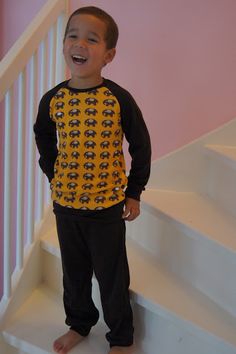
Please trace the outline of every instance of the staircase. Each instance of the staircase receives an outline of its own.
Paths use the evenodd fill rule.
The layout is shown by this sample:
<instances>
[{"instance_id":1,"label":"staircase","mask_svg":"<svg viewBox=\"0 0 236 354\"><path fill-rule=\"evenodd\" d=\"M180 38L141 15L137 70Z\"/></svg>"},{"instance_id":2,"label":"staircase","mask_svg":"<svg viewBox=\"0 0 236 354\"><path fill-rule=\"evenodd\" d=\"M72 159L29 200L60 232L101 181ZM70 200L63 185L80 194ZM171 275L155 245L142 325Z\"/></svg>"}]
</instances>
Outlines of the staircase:
<instances>
[{"instance_id":1,"label":"staircase","mask_svg":"<svg viewBox=\"0 0 236 354\"><path fill-rule=\"evenodd\" d=\"M236 118L227 124L196 141L154 162L148 187L142 197L142 214L135 222L127 223L127 245L131 276L131 300L134 313L135 335L135 354L236 354L236 197ZM0 354L52 354L52 341L66 331L62 301L61 272L60 254L47 183L38 168L32 131L32 126L38 102L44 91L63 79L63 62L53 63L61 57L61 48L58 39L62 37L64 23L68 12L66 2L62 0L49 0L30 27L23 35L0 66L0 100L5 99L5 123L4 234L4 292L0 304ZM93 329L90 336L69 353L73 354L104 354L108 352L108 346L104 338L107 328L103 320L97 281L93 278L93 298L100 312L100 321ZM11 149L12 128L16 125L18 129L16 149ZM26 92L31 94L33 104L26 110ZM17 186L10 178L15 161L18 167L13 171L17 176ZM17 95L18 115L13 112L13 95ZM10 194L14 187L17 197L15 202ZM10 227L16 219L16 228ZM23 127L29 126L28 134ZM15 87L16 80L18 85L18 94ZM11 242L16 243L12 251Z\"/></svg>"},{"instance_id":2,"label":"staircase","mask_svg":"<svg viewBox=\"0 0 236 354\"><path fill-rule=\"evenodd\" d=\"M131 299L135 320L136 354L236 354L236 286L235 282L236 266L236 221L235 217L236 205L235 191L236 171L236 148L233 144L236 136L236 120L233 120L220 129L183 148L153 163L152 174L148 189L143 193L142 214L135 222L127 224L127 245L131 276ZM38 283L20 307L11 310L3 329L3 336L6 343L17 350L11 353L47 354L52 353L52 341L65 331L62 299L60 254L57 238L53 213L50 207L38 233L38 250L30 257L26 277L30 279L30 270L36 267L32 264L37 262ZM108 347L104 337L107 329L102 317L97 281L93 279L93 296L101 314L100 322L82 344L72 350L70 354L103 354L108 352Z\"/></svg>"}]
</instances>

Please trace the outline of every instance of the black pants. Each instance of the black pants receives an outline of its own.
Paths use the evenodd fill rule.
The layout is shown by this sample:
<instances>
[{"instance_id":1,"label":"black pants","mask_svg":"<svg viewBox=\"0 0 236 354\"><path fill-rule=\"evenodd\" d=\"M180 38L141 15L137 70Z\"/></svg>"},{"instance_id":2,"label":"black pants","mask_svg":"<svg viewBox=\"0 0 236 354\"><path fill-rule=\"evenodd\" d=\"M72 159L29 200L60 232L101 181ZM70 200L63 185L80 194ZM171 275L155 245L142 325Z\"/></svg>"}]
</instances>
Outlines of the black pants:
<instances>
[{"instance_id":1,"label":"black pants","mask_svg":"<svg viewBox=\"0 0 236 354\"><path fill-rule=\"evenodd\" d=\"M84 211L66 208L54 203L54 212L56 216L57 229L61 252L62 259L64 294L64 304L66 316L66 324L83 336L87 336L92 328L97 322L99 317L99 313L93 302L91 295L92 287L92 280L93 270L98 281L105 322L111 331L105 335L111 346L130 346L133 342L133 320L129 297L129 270L128 266L125 242L125 223L122 219L123 207L124 203L120 203L112 207L97 211Z\"/></svg>"}]
</instances>

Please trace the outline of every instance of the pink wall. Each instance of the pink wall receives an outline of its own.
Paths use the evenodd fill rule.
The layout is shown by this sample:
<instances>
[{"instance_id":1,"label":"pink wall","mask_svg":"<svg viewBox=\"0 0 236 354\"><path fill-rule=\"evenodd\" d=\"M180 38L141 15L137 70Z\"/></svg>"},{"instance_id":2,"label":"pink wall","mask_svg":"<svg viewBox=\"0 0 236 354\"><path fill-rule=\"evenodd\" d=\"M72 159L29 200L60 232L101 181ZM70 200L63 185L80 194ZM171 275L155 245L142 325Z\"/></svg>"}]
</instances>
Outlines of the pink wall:
<instances>
[{"instance_id":1,"label":"pink wall","mask_svg":"<svg viewBox=\"0 0 236 354\"><path fill-rule=\"evenodd\" d=\"M21 1L13 0L0 0L0 38L0 59L6 53L22 33L25 29L32 19L46 2L48 0L19 0Z\"/></svg>"},{"instance_id":2,"label":"pink wall","mask_svg":"<svg viewBox=\"0 0 236 354\"><path fill-rule=\"evenodd\" d=\"M116 61L111 64L107 74L112 78L132 92L141 107L151 133L153 148L153 160L197 138L201 135L236 117L236 96L235 92L236 74L236 24L235 20L236 6L235 0L151 0L145 2L141 0L98 0L94 1L88 0L77 1L71 0L72 9L78 8L78 3L84 6L92 4L101 7L113 15L120 27L120 38Z\"/></svg>"}]
</instances>

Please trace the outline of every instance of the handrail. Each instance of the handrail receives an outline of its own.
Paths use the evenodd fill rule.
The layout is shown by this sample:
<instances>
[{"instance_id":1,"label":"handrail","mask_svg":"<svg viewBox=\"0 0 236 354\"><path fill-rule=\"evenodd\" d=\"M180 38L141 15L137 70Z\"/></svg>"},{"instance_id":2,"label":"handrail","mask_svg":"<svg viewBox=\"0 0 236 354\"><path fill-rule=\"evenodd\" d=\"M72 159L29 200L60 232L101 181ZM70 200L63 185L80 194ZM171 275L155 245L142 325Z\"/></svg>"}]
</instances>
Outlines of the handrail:
<instances>
[{"instance_id":1,"label":"handrail","mask_svg":"<svg viewBox=\"0 0 236 354\"><path fill-rule=\"evenodd\" d=\"M49 0L38 13L33 21L23 33L5 56L0 63L0 101L4 98L5 94L12 85L16 81L19 74L23 69L25 65L36 50L39 46L41 41L46 35L52 25L57 19L61 12L68 12L68 6L67 1L63 0Z\"/></svg>"}]
</instances>

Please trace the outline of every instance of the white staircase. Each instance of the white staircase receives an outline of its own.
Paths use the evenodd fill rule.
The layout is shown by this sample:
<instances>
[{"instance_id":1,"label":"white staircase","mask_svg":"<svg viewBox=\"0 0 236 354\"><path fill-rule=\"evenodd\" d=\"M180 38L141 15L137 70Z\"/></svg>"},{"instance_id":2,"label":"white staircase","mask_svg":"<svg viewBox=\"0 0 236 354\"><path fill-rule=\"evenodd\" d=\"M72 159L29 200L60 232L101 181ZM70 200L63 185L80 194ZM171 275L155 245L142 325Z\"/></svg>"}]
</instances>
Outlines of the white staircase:
<instances>
[{"instance_id":1,"label":"white staircase","mask_svg":"<svg viewBox=\"0 0 236 354\"><path fill-rule=\"evenodd\" d=\"M179 150L153 163L152 173L148 189L143 193L142 214L135 222L127 224L127 244L131 275L131 297L135 321L136 354L236 354L236 191L236 119L222 128ZM28 260L28 269L34 263L34 274L38 266L38 285L20 305L13 302L4 322L3 335L6 344L1 354L52 354L52 341L65 331L62 299L60 255L52 211L49 209L39 232L39 250ZM104 354L109 351L104 336L107 329L102 319L84 342L72 350L70 354ZM94 278L94 300L101 311L98 287ZM19 293L25 292L19 282Z\"/></svg>"}]
</instances>

